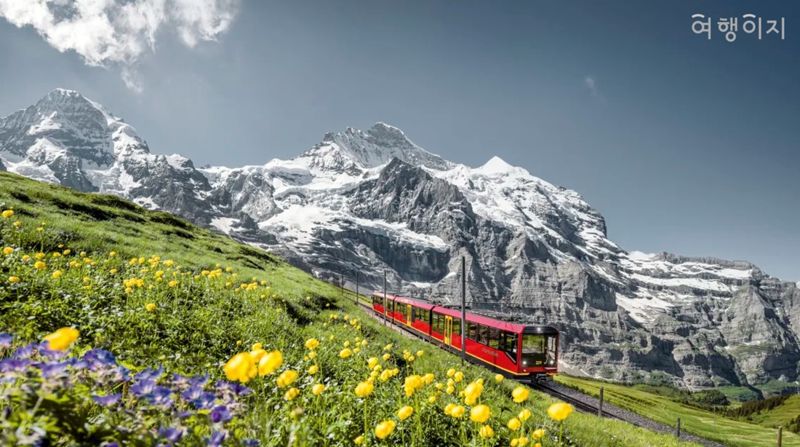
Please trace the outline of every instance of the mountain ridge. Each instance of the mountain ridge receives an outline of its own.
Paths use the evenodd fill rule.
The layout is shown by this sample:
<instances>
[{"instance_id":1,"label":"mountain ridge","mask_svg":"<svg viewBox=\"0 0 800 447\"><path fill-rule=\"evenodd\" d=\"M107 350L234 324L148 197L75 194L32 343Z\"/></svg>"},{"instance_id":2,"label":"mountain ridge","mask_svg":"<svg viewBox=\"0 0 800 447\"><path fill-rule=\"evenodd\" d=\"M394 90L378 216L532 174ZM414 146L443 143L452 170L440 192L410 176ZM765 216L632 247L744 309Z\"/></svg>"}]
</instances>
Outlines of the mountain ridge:
<instances>
[{"instance_id":1,"label":"mountain ridge","mask_svg":"<svg viewBox=\"0 0 800 447\"><path fill-rule=\"evenodd\" d=\"M365 131L352 128L326 134L319 143L294 158L238 168L218 167L196 168L190 159L179 155L154 155L134 128L76 92L60 89L49 93L34 105L0 119L0 164L10 171L82 190L118 194L147 207L167 210L240 239L271 250L327 279L358 270L362 284L380 285L385 270L391 289L444 302L453 302L461 286L456 273L463 255L469 271L468 300L474 308L523 321L546 321L558 326L564 336L562 366L569 371L619 380L666 375L676 384L692 388L723 384L750 385L776 380L797 380L800 357L800 294L796 284L770 277L750 262L625 251L607 237L606 219L577 192L551 184L495 156L476 168L448 161L416 145L402 130L380 121Z\"/></svg>"}]
</instances>

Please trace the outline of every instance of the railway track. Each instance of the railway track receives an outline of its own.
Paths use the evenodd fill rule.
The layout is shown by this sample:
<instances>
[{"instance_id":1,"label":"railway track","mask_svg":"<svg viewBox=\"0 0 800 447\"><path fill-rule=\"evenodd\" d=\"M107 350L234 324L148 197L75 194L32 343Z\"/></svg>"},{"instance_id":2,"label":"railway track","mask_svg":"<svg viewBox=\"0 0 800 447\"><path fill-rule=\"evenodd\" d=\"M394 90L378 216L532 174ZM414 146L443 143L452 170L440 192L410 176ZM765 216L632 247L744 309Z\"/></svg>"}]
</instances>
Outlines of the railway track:
<instances>
[{"instance_id":1,"label":"railway track","mask_svg":"<svg viewBox=\"0 0 800 447\"><path fill-rule=\"evenodd\" d=\"M512 379L529 386L554 398L570 404L578 411L595 415L599 414L603 417L623 421L652 431L666 433L676 433L674 427L646 418L638 414L608 403L603 403L602 415L599 410L600 403L598 399L578 391L550 381L536 381ZM402 325L397 324L391 320L386 320L375 314L371 306L358 300L358 304L371 316L378 321L383 322L397 332L407 337L419 339L431 343L429 339L411 331ZM691 441L707 447L726 447L722 444L690 434L680 433L679 439L685 441ZM474 364L483 366L482 364L468 357L467 360ZM458 355L459 351L452 349L446 349Z\"/></svg>"}]
</instances>

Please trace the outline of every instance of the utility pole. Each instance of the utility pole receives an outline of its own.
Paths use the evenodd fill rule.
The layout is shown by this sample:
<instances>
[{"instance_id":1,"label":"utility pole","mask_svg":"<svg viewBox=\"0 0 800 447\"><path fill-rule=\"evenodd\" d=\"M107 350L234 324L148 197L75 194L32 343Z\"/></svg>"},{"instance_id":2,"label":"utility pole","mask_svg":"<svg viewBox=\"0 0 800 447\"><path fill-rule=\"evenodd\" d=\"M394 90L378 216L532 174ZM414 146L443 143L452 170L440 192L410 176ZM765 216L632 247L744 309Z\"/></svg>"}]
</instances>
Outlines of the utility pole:
<instances>
[{"instance_id":1,"label":"utility pole","mask_svg":"<svg viewBox=\"0 0 800 447\"><path fill-rule=\"evenodd\" d=\"M384 307L384 324L386 327L387 323L386 315L387 303L387 299L386 278L386 272L384 269L383 287L384 303L383 301Z\"/></svg>"},{"instance_id":2,"label":"utility pole","mask_svg":"<svg viewBox=\"0 0 800 447\"><path fill-rule=\"evenodd\" d=\"M462 256L461 268L462 272L461 277L462 282L461 293L461 354L462 366L465 362L466 356L465 341L466 343L466 313L465 309L466 293L466 279L465 258L466 257Z\"/></svg>"},{"instance_id":3,"label":"utility pole","mask_svg":"<svg viewBox=\"0 0 800 447\"><path fill-rule=\"evenodd\" d=\"M355 270L356 282L356 288L355 303L358 304L359 298L359 274L358 270Z\"/></svg>"},{"instance_id":4,"label":"utility pole","mask_svg":"<svg viewBox=\"0 0 800 447\"><path fill-rule=\"evenodd\" d=\"M604 392L604 387L601 386L599 392L599 402L598 413L598 417L603 417L603 412Z\"/></svg>"}]
</instances>

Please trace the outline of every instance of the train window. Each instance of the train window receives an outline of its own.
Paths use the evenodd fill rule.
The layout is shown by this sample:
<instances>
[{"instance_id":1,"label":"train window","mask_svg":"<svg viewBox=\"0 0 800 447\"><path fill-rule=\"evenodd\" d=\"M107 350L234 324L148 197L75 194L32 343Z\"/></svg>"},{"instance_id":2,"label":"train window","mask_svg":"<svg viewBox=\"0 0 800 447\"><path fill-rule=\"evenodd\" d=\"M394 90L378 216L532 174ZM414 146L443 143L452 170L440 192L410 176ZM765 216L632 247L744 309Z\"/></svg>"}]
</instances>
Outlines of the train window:
<instances>
[{"instance_id":1,"label":"train window","mask_svg":"<svg viewBox=\"0 0 800 447\"><path fill-rule=\"evenodd\" d=\"M546 360L546 338L544 335L526 334L523 337L523 345L522 350L523 366L530 367L544 364Z\"/></svg>"},{"instance_id":2,"label":"train window","mask_svg":"<svg viewBox=\"0 0 800 447\"><path fill-rule=\"evenodd\" d=\"M461 320L459 319L455 319L455 317L452 321L452 334L456 335L460 335L461 333Z\"/></svg>"},{"instance_id":3,"label":"train window","mask_svg":"<svg viewBox=\"0 0 800 447\"><path fill-rule=\"evenodd\" d=\"M503 351L507 353L511 360L516 364L517 352L517 335L512 333L501 331L499 334L499 344L498 348Z\"/></svg>"},{"instance_id":4,"label":"train window","mask_svg":"<svg viewBox=\"0 0 800 447\"><path fill-rule=\"evenodd\" d=\"M555 366L556 362L557 354L557 336L547 336L547 349L546 364L549 366Z\"/></svg>"},{"instance_id":5,"label":"train window","mask_svg":"<svg viewBox=\"0 0 800 447\"><path fill-rule=\"evenodd\" d=\"M478 342L485 345L488 345L488 332L489 328L487 326L479 325L478 328Z\"/></svg>"},{"instance_id":6,"label":"train window","mask_svg":"<svg viewBox=\"0 0 800 447\"><path fill-rule=\"evenodd\" d=\"M478 328L476 324L474 323L468 322L467 327L467 337L475 341L478 341Z\"/></svg>"},{"instance_id":7,"label":"train window","mask_svg":"<svg viewBox=\"0 0 800 447\"><path fill-rule=\"evenodd\" d=\"M488 345L493 348L498 348L499 346L499 330L495 328L490 328L489 331L489 336Z\"/></svg>"}]
</instances>

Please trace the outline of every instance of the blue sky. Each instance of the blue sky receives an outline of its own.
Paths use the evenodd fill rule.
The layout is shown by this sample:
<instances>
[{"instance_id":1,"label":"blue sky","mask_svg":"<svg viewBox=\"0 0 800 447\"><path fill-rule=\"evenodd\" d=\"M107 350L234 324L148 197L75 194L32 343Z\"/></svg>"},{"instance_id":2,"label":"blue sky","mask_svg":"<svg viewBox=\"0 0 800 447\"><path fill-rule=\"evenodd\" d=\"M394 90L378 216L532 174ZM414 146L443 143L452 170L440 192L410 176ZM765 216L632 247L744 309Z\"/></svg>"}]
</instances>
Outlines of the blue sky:
<instances>
[{"instance_id":1,"label":"blue sky","mask_svg":"<svg viewBox=\"0 0 800 447\"><path fill-rule=\"evenodd\" d=\"M74 51L59 52L30 27L19 28L0 19L0 115L27 106L55 87L75 88L133 124L155 152L181 152L201 164L260 164L272 158L294 156L319 141L324 132L385 121L403 129L418 144L453 161L476 166L496 155L549 181L577 190L607 218L610 237L626 249L750 260L772 275L800 281L800 174L800 43L800 12L796 2L772 1L499 1L295 0L285 1L241 1L231 22L210 41L186 42L170 22L159 29L151 50L142 51L135 60L110 61L103 67L90 66ZM700 12L718 18L754 13L766 19L786 17L786 41L770 37L760 41L740 30L736 42L727 44L716 32L711 41L690 32L691 14ZM141 92L127 86L120 77L123 70L133 73Z\"/></svg>"}]
</instances>

